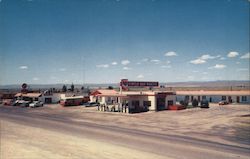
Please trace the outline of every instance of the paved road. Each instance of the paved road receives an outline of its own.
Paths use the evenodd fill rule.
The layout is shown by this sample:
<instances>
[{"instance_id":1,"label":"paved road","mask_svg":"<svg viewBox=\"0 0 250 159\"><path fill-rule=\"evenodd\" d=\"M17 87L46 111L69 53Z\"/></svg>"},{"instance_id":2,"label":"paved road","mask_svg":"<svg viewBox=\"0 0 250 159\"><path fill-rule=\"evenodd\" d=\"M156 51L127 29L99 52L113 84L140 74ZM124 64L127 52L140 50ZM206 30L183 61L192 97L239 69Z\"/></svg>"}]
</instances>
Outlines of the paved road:
<instances>
[{"instance_id":1,"label":"paved road","mask_svg":"<svg viewBox=\"0 0 250 159\"><path fill-rule=\"evenodd\" d=\"M81 138L87 138L92 139L98 141L106 142L110 144L138 150L142 152L147 152L159 155L160 156L179 159L185 158L186 159L202 158L206 159L217 158L221 159L226 158L247 158L247 156L250 156L250 149L247 148L211 142L191 138L187 136L163 135L164 134L152 133L132 129L122 128L122 125L118 127L114 127L103 125L90 123L83 120L72 120L64 116L55 116L48 114L37 114L27 113L24 111L17 111L11 112L7 109L0 109L0 120L39 128L72 135Z\"/></svg>"}]
</instances>

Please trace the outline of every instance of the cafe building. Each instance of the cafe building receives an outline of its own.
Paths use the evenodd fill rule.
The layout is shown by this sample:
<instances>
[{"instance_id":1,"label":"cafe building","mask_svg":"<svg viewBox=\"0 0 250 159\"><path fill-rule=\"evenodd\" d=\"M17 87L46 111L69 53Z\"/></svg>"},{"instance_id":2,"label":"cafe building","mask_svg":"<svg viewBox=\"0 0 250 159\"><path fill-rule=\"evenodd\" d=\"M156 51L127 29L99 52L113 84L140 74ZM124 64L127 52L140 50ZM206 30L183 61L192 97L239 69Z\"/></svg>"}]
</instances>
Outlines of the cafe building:
<instances>
[{"instance_id":1,"label":"cafe building","mask_svg":"<svg viewBox=\"0 0 250 159\"><path fill-rule=\"evenodd\" d=\"M116 91L117 90L95 90L95 91L91 93L90 98L91 102L98 102L102 105L107 105L105 106L113 105L117 105L119 110L120 109L127 109L129 113L134 113L150 111L159 111L168 109L168 106L173 105L176 103L176 96L175 92L167 91L152 91L154 90L140 91L141 86L142 87L158 87L158 82L147 82L122 80L120 83L120 90ZM136 87L139 89L136 91L132 90L134 91L128 90L132 87Z\"/></svg>"}]
</instances>

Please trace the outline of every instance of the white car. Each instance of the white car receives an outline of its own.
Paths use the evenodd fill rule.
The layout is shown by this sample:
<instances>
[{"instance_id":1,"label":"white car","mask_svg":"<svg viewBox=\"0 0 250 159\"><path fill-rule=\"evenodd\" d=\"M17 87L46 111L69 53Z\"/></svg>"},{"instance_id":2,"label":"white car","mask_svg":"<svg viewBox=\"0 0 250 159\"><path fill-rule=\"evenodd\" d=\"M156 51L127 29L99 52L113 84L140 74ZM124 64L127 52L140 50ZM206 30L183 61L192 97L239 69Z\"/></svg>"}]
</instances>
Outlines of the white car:
<instances>
[{"instance_id":1,"label":"white car","mask_svg":"<svg viewBox=\"0 0 250 159\"><path fill-rule=\"evenodd\" d=\"M42 107L43 106L43 102L39 101L35 101L31 103L30 102L29 107L33 108L36 107Z\"/></svg>"}]
</instances>

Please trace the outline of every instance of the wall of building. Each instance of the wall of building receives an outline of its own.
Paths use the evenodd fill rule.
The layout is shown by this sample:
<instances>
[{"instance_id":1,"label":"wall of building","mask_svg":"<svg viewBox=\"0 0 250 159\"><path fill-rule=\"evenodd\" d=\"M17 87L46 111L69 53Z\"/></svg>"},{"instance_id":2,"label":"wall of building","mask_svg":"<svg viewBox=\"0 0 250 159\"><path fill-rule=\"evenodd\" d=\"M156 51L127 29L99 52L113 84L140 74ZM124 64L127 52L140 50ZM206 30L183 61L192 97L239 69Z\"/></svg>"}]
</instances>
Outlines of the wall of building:
<instances>
[{"instance_id":1,"label":"wall of building","mask_svg":"<svg viewBox=\"0 0 250 159\"><path fill-rule=\"evenodd\" d=\"M151 101L151 107L149 107L150 112L151 111L155 111L156 109L156 100L155 96L148 96L148 100Z\"/></svg>"},{"instance_id":2,"label":"wall of building","mask_svg":"<svg viewBox=\"0 0 250 159\"><path fill-rule=\"evenodd\" d=\"M41 102L46 103L46 98L51 98L51 103L58 103L63 96L63 94L55 93L51 94L53 95L41 95L43 96L39 97L39 101L43 101Z\"/></svg>"},{"instance_id":3,"label":"wall of building","mask_svg":"<svg viewBox=\"0 0 250 159\"><path fill-rule=\"evenodd\" d=\"M90 98L91 103L92 101L95 102L96 102L96 99L98 99L98 102L101 104L109 104L107 105L117 103L118 98L117 100L118 97L110 97L104 96L102 97L94 97Z\"/></svg>"},{"instance_id":4,"label":"wall of building","mask_svg":"<svg viewBox=\"0 0 250 159\"><path fill-rule=\"evenodd\" d=\"M134 108L134 106L132 104L133 101L139 101L139 106L143 107L141 106L143 106L143 102L146 101L150 101L148 98L148 96L131 96L126 100L128 100L129 106L130 108ZM150 107L152 106L152 100L151 102L151 106Z\"/></svg>"},{"instance_id":5,"label":"wall of building","mask_svg":"<svg viewBox=\"0 0 250 159\"><path fill-rule=\"evenodd\" d=\"M232 103L238 103L237 101L237 97L239 97L239 103L250 103L250 95L247 96L243 95L200 95L200 100L202 100L202 97L205 96L206 100L210 101L209 102L217 103L221 101L222 101L222 96L225 96L225 100L228 101L229 101L229 100L231 96ZM176 98L177 102L180 102L181 100L185 100L186 97L186 95L177 95ZM193 99L198 99L198 95L188 95L187 96L189 96L189 100L191 103L192 96L193 96ZM241 100L243 99L246 98L246 100L245 101Z\"/></svg>"}]
</instances>

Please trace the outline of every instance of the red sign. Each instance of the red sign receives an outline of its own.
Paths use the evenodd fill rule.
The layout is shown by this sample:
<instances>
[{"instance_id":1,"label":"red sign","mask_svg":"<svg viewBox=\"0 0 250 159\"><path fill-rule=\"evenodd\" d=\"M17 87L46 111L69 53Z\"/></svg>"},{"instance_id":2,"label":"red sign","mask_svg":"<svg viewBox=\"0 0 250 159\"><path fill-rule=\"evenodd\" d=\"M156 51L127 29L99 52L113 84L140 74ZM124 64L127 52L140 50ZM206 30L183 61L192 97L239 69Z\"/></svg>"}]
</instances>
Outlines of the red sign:
<instances>
[{"instance_id":1,"label":"red sign","mask_svg":"<svg viewBox=\"0 0 250 159\"><path fill-rule=\"evenodd\" d=\"M141 81L129 81L126 79L122 79L120 83L120 85L123 89L127 89L127 87L157 87L159 86L159 82L155 82Z\"/></svg>"}]
</instances>

